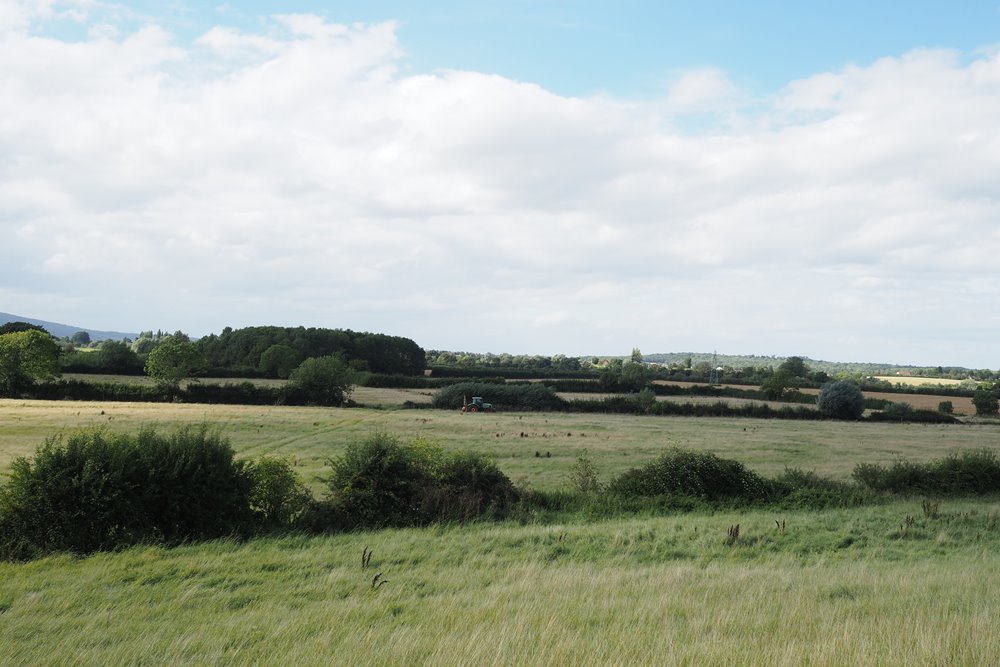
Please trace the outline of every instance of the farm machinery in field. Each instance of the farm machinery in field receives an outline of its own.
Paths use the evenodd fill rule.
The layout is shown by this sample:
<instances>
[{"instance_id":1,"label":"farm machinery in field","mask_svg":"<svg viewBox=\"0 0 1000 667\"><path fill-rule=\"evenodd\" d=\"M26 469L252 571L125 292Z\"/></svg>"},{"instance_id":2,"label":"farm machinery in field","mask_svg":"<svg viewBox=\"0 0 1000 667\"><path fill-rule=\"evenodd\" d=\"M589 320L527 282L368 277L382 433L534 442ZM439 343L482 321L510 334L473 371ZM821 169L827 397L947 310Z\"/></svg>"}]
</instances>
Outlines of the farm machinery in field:
<instances>
[{"instance_id":1,"label":"farm machinery in field","mask_svg":"<svg viewBox=\"0 0 1000 667\"><path fill-rule=\"evenodd\" d=\"M463 397L462 413L469 412L473 413L484 412L493 412L495 411L491 403L484 402L483 397L473 396L471 402L469 402Z\"/></svg>"}]
</instances>

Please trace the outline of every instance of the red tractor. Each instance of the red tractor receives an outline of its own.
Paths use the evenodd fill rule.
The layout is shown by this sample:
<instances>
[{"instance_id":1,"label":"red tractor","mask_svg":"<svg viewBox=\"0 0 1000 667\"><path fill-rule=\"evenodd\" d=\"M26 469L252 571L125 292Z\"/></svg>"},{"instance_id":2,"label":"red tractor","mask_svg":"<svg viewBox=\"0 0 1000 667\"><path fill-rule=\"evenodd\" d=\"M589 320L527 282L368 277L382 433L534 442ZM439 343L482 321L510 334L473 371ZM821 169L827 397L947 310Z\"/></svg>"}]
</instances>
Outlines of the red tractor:
<instances>
[{"instance_id":1,"label":"red tractor","mask_svg":"<svg viewBox=\"0 0 1000 667\"><path fill-rule=\"evenodd\" d=\"M463 405L462 412L469 412L473 413L482 412L493 412L495 411L492 404L484 402L482 397L473 397L471 403L464 398L463 399Z\"/></svg>"}]
</instances>

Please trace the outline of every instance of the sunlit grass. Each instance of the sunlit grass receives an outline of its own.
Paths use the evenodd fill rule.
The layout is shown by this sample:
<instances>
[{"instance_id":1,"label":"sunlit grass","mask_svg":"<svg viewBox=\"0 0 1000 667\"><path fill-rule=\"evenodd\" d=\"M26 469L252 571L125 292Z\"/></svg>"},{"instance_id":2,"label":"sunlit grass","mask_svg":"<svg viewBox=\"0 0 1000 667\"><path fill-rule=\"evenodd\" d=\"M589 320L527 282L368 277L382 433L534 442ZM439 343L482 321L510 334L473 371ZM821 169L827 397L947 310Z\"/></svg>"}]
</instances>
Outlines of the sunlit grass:
<instances>
[{"instance_id":1,"label":"sunlit grass","mask_svg":"<svg viewBox=\"0 0 1000 667\"><path fill-rule=\"evenodd\" d=\"M457 411L377 409L13 400L1 399L0 410L0 470L4 470L15 456L29 454L48 437L80 428L100 427L115 431L135 431L145 424L170 429L180 425L208 422L221 428L239 455L256 457L271 453L294 459L298 473L316 489L316 478L324 473L326 461L349 444L379 429L406 439L422 436L447 448L469 449L491 455L512 479L539 489L561 488L576 458L585 454L595 462L605 481L631 467L650 460L671 446L707 450L720 456L737 459L762 474L777 475L787 466L799 467L839 479L848 479L856 463L875 462L888 463L900 457L916 460L936 459L953 451L983 447L1000 451L1000 424L927 425L824 421L801 421L551 413L506 413L467 415Z\"/></svg>"}]
</instances>

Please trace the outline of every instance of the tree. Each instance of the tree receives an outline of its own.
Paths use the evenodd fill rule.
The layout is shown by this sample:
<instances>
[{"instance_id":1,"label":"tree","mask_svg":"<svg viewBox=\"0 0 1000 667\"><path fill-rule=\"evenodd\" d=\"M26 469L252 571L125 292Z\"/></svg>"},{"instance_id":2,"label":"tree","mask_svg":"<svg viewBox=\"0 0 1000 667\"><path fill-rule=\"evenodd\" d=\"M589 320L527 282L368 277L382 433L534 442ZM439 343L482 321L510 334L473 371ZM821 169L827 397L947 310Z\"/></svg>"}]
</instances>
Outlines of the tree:
<instances>
[{"instance_id":1,"label":"tree","mask_svg":"<svg viewBox=\"0 0 1000 667\"><path fill-rule=\"evenodd\" d=\"M81 346L85 346L91 344L91 338L88 332L84 331L78 331L71 336L71 341L74 345Z\"/></svg>"},{"instance_id":2,"label":"tree","mask_svg":"<svg viewBox=\"0 0 1000 667\"><path fill-rule=\"evenodd\" d=\"M996 416L1000 411L1000 400L998 400L998 395L996 391L983 389L977 389L973 394L972 402L975 407L977 416Z\"/></svg>"},{"instance_id":3,"label":"tree","mask_svg":"<svg viewBox=\"0 0 1000 667\"><path fill-rule=\"evenodd\" d=\"M786 390L792 383L793 377L790 372L780 368L764 381L760 386L761 391L764 393L767 399L776 401L781 399L784 395Z\"/></svg>"},{"instance_id":4,"label":"tree","mask_svg":"<svg viewBox=\"0 0 1000 667\"><path fill-rule=\"evenodd\" d=\"M47 333L34 328L0 335L0 395L15 396L35 382L49 380L59 375L59 365L58 360L59 350L58 343Z\"/></svg>"},{"instance_id":5,"label":"tree","mask_svg":"<svg viewBox=\"0 0 1000 667\"><path fill-rule=\"evenodd\" d=\"M41 326L20 321L15 321L13 322L8 322L0 325L0 335L3 335L11 333L17 333L31 330L35 330L47 334L49 333Z\"/></svg>"},{"instance_id":6,"label":"tree","mask_svg":"<svg viewBox=\"0 0 1000 667\"><path fill-rule=\"evenodd\" d=\"M145 365L145 370L148 375L156 380L159 385L174 389L178 388L182 380L192 376L205 365L203 356L195 345L188 340L174 336L166 336L149 352Z\"/></svg>"},{"instance_id":7,"label":"tree","mask_svg":"<svg viewBox=\"0 0 1000 667\"><path fill-rule=\"evenodd\" d=\"M126 341L106 340L101 345L98 353L98 358L101 368L108 372L119 374L126 374L141 373L143 365L138 356Z\"/></svg>"},{"instance_id":8,"label":"tree","mask_svg":"<svg viewBox=\"0 0 1000 667\"><path fill-rule=\"evenodd\" d=\"M289 377L290 373L302 360L298 352L290 346L281 344L275 344L266 349L261 355L258 369L268 376L285 379Z\"/></svg>"},{"instance_id":9,"label":"tree","mask_svg":"<svg viewBox=\"0 0 1000 667\"><path fill-rule=\"evenodd\" d=\"M307 359L292 371L289 377L289 386L292 392L302 394L307 402L323 405L339 406L343 404L349 396L355 377L354 371L338 356L325 356Z\"/></svg>"},{"instance_id":10,"label":"tree","mask_svg":"<svg viewBox=\"0 0 1000 667\"><path fill-rule=\"evenodd\" d=\"M792 378L799 377L804 378L808 376L810 370L802 357L794 356L790 356L778 367L778 371L786 371Z\"/></svg>"},{"instance_id":11,"label":"tree","mask_svg":"<svg viewBox=\"0 0 1000 667\"><path fill-rule=\"evenodd\" d=\"M823 386L820 390L817 400L818 409L824 414L831 417L842 419L859 419L864 412L864 397L858 385L848 381L836 381Z\"/></svg>"}]
</instances>

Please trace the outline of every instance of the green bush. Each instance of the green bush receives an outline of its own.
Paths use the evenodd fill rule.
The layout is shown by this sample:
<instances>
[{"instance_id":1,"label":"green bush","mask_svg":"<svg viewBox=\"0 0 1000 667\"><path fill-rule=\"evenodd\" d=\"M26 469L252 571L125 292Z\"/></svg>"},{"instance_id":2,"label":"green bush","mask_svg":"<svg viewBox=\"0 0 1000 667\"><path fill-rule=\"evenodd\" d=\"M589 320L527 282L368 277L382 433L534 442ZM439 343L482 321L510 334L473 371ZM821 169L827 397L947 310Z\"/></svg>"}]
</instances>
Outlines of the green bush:
<instances>
[{"instance_id":1,"label":"green bush","mask_svg":"<svg viewBox=\"0 0 1000 667\"><path fill-rule=\"evenodd\" d=\"M977 389L973 394L972 401L975 408L977 416L996 416L1000 411L1000 400L996 391L991 390Z\"/></svg>"},{"instance_id":2,"label":"green bush","mask_svg":"<svg viewBox=\"0 0 1000 667\"><path fill-rule=\"evenodd\" d=\"M954 408L952 401L941 401L938 405L938 411L944 414L953 414Z\"/></svg>"},{"instance_id":3,"label":"green bush","mask_svg":"<svg viewBox=\"0 0 1000 667\"><path fill-rule=\"evenodd\" d=\"M613 495L639 497L667 495L688 496L705 500L737 499L750 500L760 500L769 497L772 492L771 485L763 478L736 461L720 458L711 453L690 451L674 448L646 465L628 470L610 483L609 490Z\"/></svg>"},{"instance_id":4,"label":"green bush","mask_svg":"<svg viewBox=\"0 0 1000 667\"><path fill-rule=\"evenodd\" d=\"M811 471L806 471L796 468L786 468L783 473L773 480L775 491L780 497L780 504L786 507L818 509L830 507L849 507L870 503L874 500L871 493L855 485L822 477Z\"/></svg>"},{"instance_id":5,"label":"green bush","mask_svg":"<svg viewBox=\"0 0 1000 667\"><path fill-rule=\"evenodd\" d=\"M881 411L882 417L888 420L902 422L912 420L915 410L911 404L904 402L893 402L888 405Z\"/></svg>"},{"instance_id":6,"label":"green bush","mask_svg":"<svg viewBox=\"0 0 1000 667\"><path fill-rule=\"evenodd\" d=\"M293 525L304 513L312 501L312 496L308 489L300 482L287 458L264 457L258 460L249 462L244 465L244 470L250 482L250 508L256 516L258 525L268 528L278 528Z\"/></svg>"},{"instance_id":7,"label":"green bush","mask_svg":"<svg viewBox=\"0 0 1000 667\"><path fill-rule=\"evenodd\" d=\"M827 384L822 387L817 398L817 406L820 412L830 417L841 419L857 419L861 417L865 408L865 402L860 388L854 383L847 381L837 381Z\"/></svg>"},{"instance_id":8,"label":"green bush","mask_svg":"<svg viewBox=\"0 0 1000 667\"><path fill-rule=\"evenodd\" d=\"M517 491L510 479L490 460L484 455L472 452L441 453L435 473L435 483L425 491L421 500L421 513L424 520L450 520L465 521L487 513L502 513L517 497Z\"/></svg>"},{"instance_id":9,"label":"green bush","mask_svg":"<svg viewBox=\"0 0 1000 667\"><path fill-rule=\"evenodd\" d=\"M229 445L219 434L202 427L182 429L166 437L146 428L134 436L93 431L77 433L64 441L60 438L50 439L38 449L32 459L20 457L13 462L9 481L0 491L0 557L21 558L55 551L88 552L118 548L145 541L173 544L188 540L217 537L244 531L251 523L248 500L251 487Z\"/></svg>"},{"instance_id":10,"label":"green bush","mask_svg":"<svg viewBox=\"0 0 1000 667\"><path fill-rule=\"evenodd\" d=\"M871 421L884 422L934 423L939 424L954 424L958 421L954 416L938 411L922 409L914 409L907 404L892 403L880 412L874 412L867 418ZM892 407L902 405L906 407Z\"/></svg>"},{"instance_id":11,"label":"green bush","mask_svg":"<svg viewBox=\"0 0 1000 667\"><path fill-rule=\"evenodd\" d=\"M898 460L888 467L877 464L860 464L855 467L853 477L859 484L873 491L903 494L967 495L1000 493L1000 460L993 450L979 449L952 454L944 458L921 463Z\"/></svg>"},{"instance_id":12,"label":"green bush","mask_svg":"<svg viewBox=\"0 0 1000 667\"><path fill-rule=\"evenodd\" d=\"M326 481L329 491L327 501L334 509L328 512L339 523L347 523L349 527L372 528L423 524L438 520L466 520L485 513L500 511L516 498L516 490L510 480L490 461L481 455L470 453L448 453L421 440L405 446L397 437L382 433L375 433L364 440L349 445L343 455L330 461L332 472Z\"/></svg>"}]
</instances>

